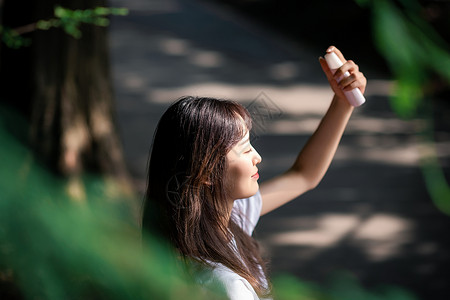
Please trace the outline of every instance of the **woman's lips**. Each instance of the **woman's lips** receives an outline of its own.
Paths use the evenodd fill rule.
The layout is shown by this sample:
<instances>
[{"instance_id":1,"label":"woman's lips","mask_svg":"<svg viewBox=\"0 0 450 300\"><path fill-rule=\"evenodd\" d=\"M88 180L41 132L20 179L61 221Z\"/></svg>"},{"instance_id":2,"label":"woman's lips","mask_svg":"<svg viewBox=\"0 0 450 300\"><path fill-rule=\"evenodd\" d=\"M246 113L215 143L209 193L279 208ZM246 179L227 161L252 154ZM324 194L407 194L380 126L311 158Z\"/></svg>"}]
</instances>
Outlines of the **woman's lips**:
<instances>
[{"instance_id":1,"label":"woman's lips","mask_svg":"<svg viewBox=\"0 0 450 300\"><path fill-rule=\"evenodd\" d=\"M258 172L256 173L255 174L251 176L251 178L256 179L260 178L259 177L259 173Z\"/></svg>"}]
</instances>

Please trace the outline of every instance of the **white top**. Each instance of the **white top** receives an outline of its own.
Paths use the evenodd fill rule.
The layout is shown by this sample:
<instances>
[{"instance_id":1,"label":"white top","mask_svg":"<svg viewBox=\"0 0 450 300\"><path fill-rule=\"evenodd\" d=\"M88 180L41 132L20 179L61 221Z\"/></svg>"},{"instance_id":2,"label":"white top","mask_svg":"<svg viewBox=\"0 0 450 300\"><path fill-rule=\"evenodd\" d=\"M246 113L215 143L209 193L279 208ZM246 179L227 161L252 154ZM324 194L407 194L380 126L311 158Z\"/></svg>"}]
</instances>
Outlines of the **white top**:
<instances>
[{"instance_id":1,"label":"white top","mask_svg":"<svg viewBox=\"0 0 450 300\"><path fill-rule=\"evenodd\" d=\"M199 283L206 286L218 286L224 289L227 296L230 300L258 300L260 299L248 281L220 263L212 263L211 261L212 270L200 278L198 278ZM262 205L262 199L259 191L255 195L249 198L235 200L232 211L232 218L245 232L251 235L259 219ZM235 244L234 239L233 242Z\"/></svg>"},{"instance_id":2,"label":"white top","mask_svg":"<svg viewBox=\"0 0 450 300\"><path fill-rule=\"evenodd\" d=\"M235 200L233 206L231 216L236 223L238 225L248 234L251 236L259 220L261 212L262 206L262 200L261 195L259 189L258 192L253 196L249 198Z\"/></svg>"}]
</instances>

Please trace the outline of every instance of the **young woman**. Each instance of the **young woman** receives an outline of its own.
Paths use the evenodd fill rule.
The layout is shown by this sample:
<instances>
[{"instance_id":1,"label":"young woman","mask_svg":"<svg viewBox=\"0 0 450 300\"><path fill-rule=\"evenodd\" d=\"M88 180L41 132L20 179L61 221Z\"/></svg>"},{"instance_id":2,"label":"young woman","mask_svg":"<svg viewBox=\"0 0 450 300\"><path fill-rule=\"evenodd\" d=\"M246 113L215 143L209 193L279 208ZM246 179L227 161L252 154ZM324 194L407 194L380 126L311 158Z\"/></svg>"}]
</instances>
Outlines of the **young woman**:
<instances>
[{"instance_id":1,"label":"young woman","mask_svg":"<svg viewBox=\"0 0 450 300\"><path fill-rule=\"evenodd\" d=\"M261 161L261 157L250 143L251 118L244 107L233 101L194 97L184 97L170 106L160 120L155 134L149 163L147 192L143 221L144 229L152 230L156 227L168 239L188 265L200 266L205 272L198 272L197 281L205 285L221 285L230 299L246 300L270 297L270 290L263 261L259 253L257 244L251 236L259 217L269 212L315 187L321 180L330 164L353 109L345 98L343 91L359 88L363 93L367 81L354 62L345 60L340 51L332 46L326 52L335 52L345 63L333 76L324 59L318 59L335 94L330 106L317 129L299 154L291 168L281 175L259 185L258 165ZM351 76L343 78L344 72L349 72Z\"/></svg>"}]
</instances>

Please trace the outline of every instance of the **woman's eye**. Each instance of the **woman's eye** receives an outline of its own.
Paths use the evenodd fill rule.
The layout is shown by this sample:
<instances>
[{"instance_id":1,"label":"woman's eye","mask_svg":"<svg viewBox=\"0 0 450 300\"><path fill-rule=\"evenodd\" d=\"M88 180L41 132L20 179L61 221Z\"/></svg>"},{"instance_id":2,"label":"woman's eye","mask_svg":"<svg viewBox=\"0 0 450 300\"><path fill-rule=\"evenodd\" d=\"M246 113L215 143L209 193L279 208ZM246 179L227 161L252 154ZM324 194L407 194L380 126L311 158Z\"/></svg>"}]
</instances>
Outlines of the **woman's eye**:
<instances>
[{"instance_id":1,"label":"woman's eye","mask_svg":"<svg viewBox=\"0 0 450 300\"><path fill-rule=\"evenodd\" d=\"M250 153L252 150L252 148L250 148L246 150L245 149L244 153Z\"/></svg>"}]
</instances>

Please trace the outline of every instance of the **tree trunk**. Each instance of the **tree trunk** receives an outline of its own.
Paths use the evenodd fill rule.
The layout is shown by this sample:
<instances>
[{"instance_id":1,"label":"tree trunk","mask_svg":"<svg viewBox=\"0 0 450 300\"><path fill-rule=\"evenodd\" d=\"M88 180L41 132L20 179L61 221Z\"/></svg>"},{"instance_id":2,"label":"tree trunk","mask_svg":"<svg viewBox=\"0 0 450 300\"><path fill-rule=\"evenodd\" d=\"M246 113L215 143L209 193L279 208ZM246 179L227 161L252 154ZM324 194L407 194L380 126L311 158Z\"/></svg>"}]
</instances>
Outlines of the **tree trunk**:
<instances>
[{"instance_id":1,"label":"tree trunk","mask_svg":"<svg viewBox=\"0 0 450 300\"><path fill-rule=\"evenodd\" d=\"M127 196L133 196L114 119L113 95L109 63L107 28L86 24L82 29L82 39L74 39L58 28L26 34L31 40L31 46L20 49L10 49L2 44L0 56L0 102L14 107L27 117L30 131L24 134L13 126L7 126L22 140L26 138L36 154L50 169L68 178L66 188L71 200L85 200L85 189L80 178L83 171L89 170L114 180L104 180L106 199L135 200ZM15 28L52 17L54 5L58 4L64 7L74 9L85 9L106 5L106 0L32 0L28 1L0 0L1 24L10 28ZM22 299L22 287L17 284L15 274L21 272L8 265L0 265L0 298ZM132 214L137 218L136 203L128 202ZM21 180L16 177L11 180Z\"/></svg>"},{"instance_id":2,"label":"tree trunk","mask_svg":"<svg viewBox=\"0 0 450 300\"><path fill-rule=\"evenodd\" d=\"M29 50L24 50L23 56L10 61L6 54L1 59L9 65L9 70L2 67L3 79L9 78L13 69L19 70L21 78L15 77L15 84L10 86L14 91L9 95L15 95L19 87L24 84L15 99L24 97L24 104L17 106L29 116L30 124L30 141L37 154L54 170L61 174L69 176L78 175L84 170L92 170L121 179L128 177L114 119L113 95L109 63L107 28L91 25L83 25L81 39L75 39L58 28L45 31L37 31L32 34L32 45ZM106 0L67 0L57 1L53 0L41 1L34 0L33 16L29 23L41 19L48 19L52 17L55 4L72 9L85 9L107 5ZM12 0L5 0L4 17L23 14L23 3ZM31 60L26 59L26 55L31 55ZM18 50L9 50L10 53Z\"/></svg>"}]
</instances>

